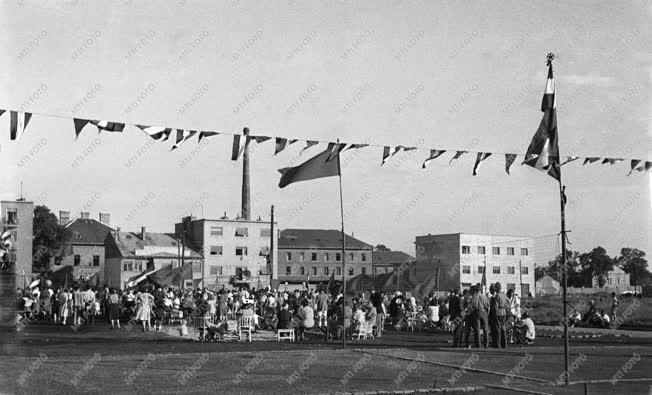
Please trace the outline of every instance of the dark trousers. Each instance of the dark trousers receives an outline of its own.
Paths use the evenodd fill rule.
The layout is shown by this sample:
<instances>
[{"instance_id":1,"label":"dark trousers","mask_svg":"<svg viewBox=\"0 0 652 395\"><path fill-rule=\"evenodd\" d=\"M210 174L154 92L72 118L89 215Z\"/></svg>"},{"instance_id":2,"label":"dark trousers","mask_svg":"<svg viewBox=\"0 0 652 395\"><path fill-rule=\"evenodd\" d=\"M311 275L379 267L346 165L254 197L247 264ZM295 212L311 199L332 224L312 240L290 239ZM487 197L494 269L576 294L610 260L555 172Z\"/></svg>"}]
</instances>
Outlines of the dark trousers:
<instances>
[{"instance_id":1,"label":"dark trousers","mask_svg":"<svg viewBox=\"0 0 652 395\"><path fill-rule=\"evenodd\" d=\"M493 317L491 330L492 334L492 347L497 348L506 348L506 316L496 316Z\"/></svg>"},{"instance_id":2,"label":"dark trousers","mask_svg":"<svg viewBox=\"0 0 652 395\"><path fill-rule=\"evenodd\" d=\"M473 328L474 322L473 314L467 314L463 321L462 337L463 341L460 345L462 347L468 347L470 344L470 337L471 329Z\"/></svg>"},{"instance_id":3,"label":"dark trousers","mask_svg":"<svg viewBox=\"0 0 652 395\"><path fill-rule=\"evenodd\" d=\"M476 348L480 348L481 344L480 330L482 329L484 332L484 337L482 337L482 347L487 349L488 345L488 316L486 311L480 310L481 311L476 311L472 314L473 316L474 342Z\"/></svg>"},{"instance_id":4,"label":"dark trousers","mask_svg":"<svg viewBox=\"0 0 652 395\"><path fill-rule=\"evenodd\" d=\"M463 327L464 327L463 323L463 319L459 316L458 317L451 319L455 322L455 326L453 332L453 347L456 348L460 347L462 342Z\"/></svg>"}]
</instances>

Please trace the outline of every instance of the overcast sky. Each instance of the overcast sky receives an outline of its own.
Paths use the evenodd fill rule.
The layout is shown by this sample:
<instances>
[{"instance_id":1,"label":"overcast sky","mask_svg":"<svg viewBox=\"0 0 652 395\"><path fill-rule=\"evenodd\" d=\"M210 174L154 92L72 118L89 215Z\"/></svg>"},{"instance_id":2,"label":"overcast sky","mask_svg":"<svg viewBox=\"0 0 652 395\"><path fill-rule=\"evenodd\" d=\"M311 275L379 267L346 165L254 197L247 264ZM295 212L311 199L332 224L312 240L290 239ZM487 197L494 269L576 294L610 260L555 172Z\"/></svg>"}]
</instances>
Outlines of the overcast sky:
<instances>
[{"instance_id":1,"label":"overcast sky","mask_svg":"<svg viewBox=\"0 0 652 395\"><path fill-rule=\"evenodd\" d=\"M235 217L240 207L241 164L230 161L231 136L216 136L197 146L196 139L169 153L170 144L154 142L137 128L128 126L123 133L98 133L89 125L75 142L72 116L236 133L247 125L253 134L431 148L524 153L541 119L540 102L546 80L545 54L554 51L561 155L602 156L652 159L652 7L648 1L597 2L593 1L484 2L410 1L140 1L6 1L0 2L0 108L64 116L59 118L34 115L21 141L9 142L9 114L0 117L1 199L16 198L22 179L25 197L60 211L110 212L112 224L131 231L145 225L153 231L171 232L182 215ZM473 156L469 154L449 166L450 152L433 162L426 171L419 168L428 150L400 154L380 168L382 148L371 147L342 154L346 231L371 244L382 244L414 254L415 235L458 232L540 236L559 233L558 187L554 179L516 161L511 176L505 175L503 154L492 155L472 177ZM625 245L652 251L650 177L639 173L626 177L629 164L581 166L577 161L563 168L568 198L567 222L573 249L586 250L601 244L614 256ZM301 183L279 190L277 169L298 163L320 151L315 147L298 158L300 142L274 157L272 140L255 147L251 155L252 214L266 218L273 203L280 228L340 228L339 197L336 177Z\"/></svg>"}]
</instances>

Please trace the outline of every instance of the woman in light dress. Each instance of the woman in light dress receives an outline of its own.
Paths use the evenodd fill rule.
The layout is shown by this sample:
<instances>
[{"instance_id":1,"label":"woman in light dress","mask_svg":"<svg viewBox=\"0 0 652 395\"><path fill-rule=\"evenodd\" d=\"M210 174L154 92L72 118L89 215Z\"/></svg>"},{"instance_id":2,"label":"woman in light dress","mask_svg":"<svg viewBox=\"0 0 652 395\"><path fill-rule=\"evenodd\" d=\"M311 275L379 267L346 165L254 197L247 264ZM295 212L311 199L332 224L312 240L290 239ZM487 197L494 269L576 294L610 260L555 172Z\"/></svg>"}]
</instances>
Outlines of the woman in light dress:
<instances>
[{"instance_id":1,"label":"woman in light dress","mask_svg":"<svg viewBox=\"0 0 652 395\"><path fill-rule=\"evenodd\" d=\"M142 323L143 331L147 330L151 331L151 316L152 306L154 302L154 297L146 290L148 289L144 289L136 295L137 310L136 315L136 320L140 320Z\"/></svg>"},{"instance_id":2,"label":"woman in light dress","mask_svg":"<svg viewBox=\"0 0 652 395\"><path fill-rule=\"evenodd\" d=\"M59 307L59 317L60 315L62 325L66 325L66 321L69 316L71 316L72 299L72 295L68 289L62 289L58 297Z\"/></svg>"}]
</instances>

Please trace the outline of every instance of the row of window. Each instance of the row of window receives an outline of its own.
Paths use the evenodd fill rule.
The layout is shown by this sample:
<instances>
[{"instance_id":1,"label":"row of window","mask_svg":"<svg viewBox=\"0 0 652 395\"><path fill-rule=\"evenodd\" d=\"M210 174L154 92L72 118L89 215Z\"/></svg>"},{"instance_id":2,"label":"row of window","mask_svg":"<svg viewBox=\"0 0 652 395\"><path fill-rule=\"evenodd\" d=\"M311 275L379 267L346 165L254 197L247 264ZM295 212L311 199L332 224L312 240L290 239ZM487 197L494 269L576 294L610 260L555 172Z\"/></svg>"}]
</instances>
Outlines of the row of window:
<instances>
[{"instance_id":1,"label":"row of window","mask_svg":"<svg viewBox=\"0 0 652 395\"><path fill-rule=\"evenodd\" d=\"M123 271L137 271L141 272L143 269L143 262L141 261L137 261L133 262L123 262Z\"/></svg>"},{"instance_id":2,"label":"row of window","mask_svg":"<svg viewBox=\"0 0 652 395\"><path fill-rule=\"evenodd\" d=\"M223 236L223 231L224 233L223 227L219 226L210 226L210 236ZM236 228L235 236L242 237L248 237L248 228L242 227L238 227L240 228ZM261 228L260 231L260 237L271 237L271 229L267 228Z\"/></svg>"},{"instance_id":3,"label":"row of window","mask_svg":"<svg viewBox=\"0 0 652 395\"><path fill-rule=\"evenodd\" d=\"M327 262L332 260L333 254L328 252L323 254L323 261ZM305 261L305 252L301 252L297 254L298 261L301 262ZM318 261L318 252L311 252L311 261ZM292 261L293 256L293 252L286 252L286 261ZM341 253L337 251L334 255L335 261L341 261ZM366 261L367 255L366 253L361 253L361 261ZM349 260L355 260L355 253L351 252L349 255Z\"/></svg>"},{"instance_id":4,"label":"row of window","mask_svg":"<svg viewBox=\"0 0 652 395\"><path fill-rule=\"evenodd\" d=\"M88 263L88 266L100 266L100 256L98 255L93 255L93 257L92 261ZM74 255L74 263L73 261L74 266L78 266L81 265L81 256L79 255ZM55 264L61 264L61 260L56 260L55 258Z\"/></svg>"},{"instance_id":5,"label":"row of window","mask_svg":"<svg viewBox=\"0 0 652 395\"><path fill-rule=\"evenodd\" d=\"M334 272L332 268L326 267L321 268L321 274L318 267L311 267L310 274L313 275L330 275ZM305 275L307 274L305 266L299 267L299 273L292 273L292 266L286 266L286 270L285 274L289 276L294 274L297 275ZM342 276L342 271L340 266L335 266L334 271L335 275ZM354 268L350 267L348 270L348 275L354 275ZM362 267L360 270L360 274L366 274L366 267Z\"/></svg>"},{"instance_id":6,"label":"row of window","mask_svg":"<svg viewBox=\"0 0 652 395\"><path fill-rule=\"evenodd\" d=\"M486 255L486 246L476 246L476 253L480 255ZM462 254L471 254L471 246L462 246ZM501 247L492 247L492 255L501 255ZM515 247L506 247L506 255L515 255ZM520 256L528 256L529 253L528 248L520 248Z\"/></svg>"},{"instance_id":7,"label":"row of window","mask_svg":"<svg viewBox=\"0 0 652 395\"><path fill-rule=\"evenodd\" d=\"M210 255L223 255L223 246L210 246ZM235 247L235 256L248 256L248 247ZM265 256L269 255L269 247L264 246L259 249L258 256Z\"/></svg>"},{"instance_id":8,"label":"row of window","mask_svg":"<svg viewBox=\"0 0 652 395\"><path fill-rule=\"evenodd\" d=\"M467 274L471 274L471 265L462 265L462 273ZM492 266L492 274L501 274L501 266ZM507 266L507 274L515 274L515 266ZM529 268L524 266L521 269L521 274L525 274L525 275L529 274ZM484 273L484 266L477 266L477 273L480 274Z\"/></svg>"}]
</instances>

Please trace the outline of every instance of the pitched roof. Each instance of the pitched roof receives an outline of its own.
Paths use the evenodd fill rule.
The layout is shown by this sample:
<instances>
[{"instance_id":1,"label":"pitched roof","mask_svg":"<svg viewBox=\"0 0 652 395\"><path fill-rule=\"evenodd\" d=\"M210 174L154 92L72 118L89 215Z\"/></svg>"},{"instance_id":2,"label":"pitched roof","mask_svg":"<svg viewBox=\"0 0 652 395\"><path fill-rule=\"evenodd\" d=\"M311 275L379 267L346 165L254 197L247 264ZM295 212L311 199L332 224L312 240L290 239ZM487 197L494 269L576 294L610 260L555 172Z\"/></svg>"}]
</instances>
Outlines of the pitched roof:
<instances>
[{"instance_id":1,"label":"pitched roof","mask_svg":"<svg viewBox=\"0 0 652 395\"><path fill-rule=\"evenodd\" d=\"M372 251L372 262L376 265L388 265L401 264L406 262L410 262L415 260L415 258L408 254L401 251Z\"/></svg>"},{"instance_id":2,"label":"pitched roof","mask_svg":"<svg viewBox=\"0 0 652 395\"><path fill-rule=\"evenodd\" d=\"M136 257L135 250L141 250L146 246L177 247L178 243L175 239L164 233L157 233L149 232L145 233L145 239L142 241L140 233L121 232L117 235L112 236L113 241L123 257ZM158 253L147 255L138 255L138 257L158 257L162 258L177 257L177 254L166 252L158 252ZM186 245L186 258L201 258L201 255L190 248Z\"/></svg>"},{"instance_id":3,"label":"pitched roof","mask_svg":"<svg viewBox=\"0 0 652 395\"><path fill-rule=\"evenodd\" d=\"M114 229L94 219L77 218L67 224L66 226L72 233L70 244L94 244L103 245L107 234Z\"/></svg>"},{"instance_id":4,"label":"pitched roof","mask_svg":"<svg viewBox=\"0 0 652 395\"><path fill-rule=\"evenodd\" d=\"M342 240L341 231L337 230L309 229L286 229L281 231L278 243L278 248L341 248ZM346 235L345 243L347 249L371 249L372 246L357 239L349 235Z\"/></svg>"}]
</instances>

